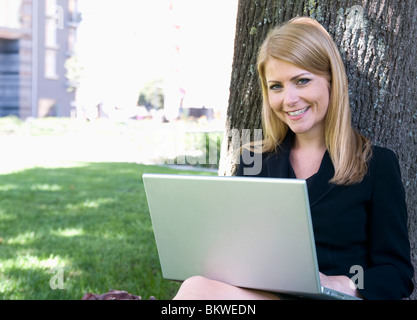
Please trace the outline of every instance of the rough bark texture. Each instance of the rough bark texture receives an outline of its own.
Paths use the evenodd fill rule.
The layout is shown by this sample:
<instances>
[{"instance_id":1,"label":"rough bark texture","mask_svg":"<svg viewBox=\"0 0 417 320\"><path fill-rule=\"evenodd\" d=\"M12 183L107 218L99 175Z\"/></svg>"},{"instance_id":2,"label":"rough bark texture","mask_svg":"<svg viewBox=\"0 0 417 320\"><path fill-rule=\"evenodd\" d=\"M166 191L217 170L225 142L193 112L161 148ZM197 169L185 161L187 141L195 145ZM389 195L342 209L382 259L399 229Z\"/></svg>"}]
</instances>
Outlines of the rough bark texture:
<instances>
[{"instance_id":1,"label":"rough bark texture","mask_svg":"<svg viewBox=\"0 0 417 320\"><path fill-rule=\"evenodd\" d=\"M417 271L417 105L415 98L417 87L417 66L415 62L415 54L417 50L417 6L415 0L374 0L352 1L346 0L326 1L278 0L240 0L236 28L235 51L230 89L230 95L225 137L223 144L219 175L230 175L234 173L235 165L234 153L239 145L231 140L236 138L236 133L243 129L261 129L261 119L262 96L256 68L256 56L260 45L271 28L296 16L309 16L315 18L329 31L339 48L346 67L349 81L349 90L353 119L353 126L377 145L388 147L396 153L400 161L409 212L409 229L413 263ZM417 299L416 289L410 298Z\"/></svg>"}]
</instances>

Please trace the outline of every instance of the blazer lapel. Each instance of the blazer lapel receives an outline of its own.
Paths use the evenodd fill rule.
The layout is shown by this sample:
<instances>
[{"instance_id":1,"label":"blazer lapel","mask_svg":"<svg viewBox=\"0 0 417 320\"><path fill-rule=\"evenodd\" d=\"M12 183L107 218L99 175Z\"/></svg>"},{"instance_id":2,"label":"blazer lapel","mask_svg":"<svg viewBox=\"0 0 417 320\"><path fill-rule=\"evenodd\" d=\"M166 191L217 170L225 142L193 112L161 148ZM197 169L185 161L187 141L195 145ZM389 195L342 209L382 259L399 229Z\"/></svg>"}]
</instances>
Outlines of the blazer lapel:
<instances>
[{"instance_id":1,"label":"blazer lapel","mask_svg":"<svg viewBox=\"0 0 417 320\"><path fill-rule=\"evenodd\" d=\"M323 157L320 167L318 171L311 179L308 185L309 199L310 203L310 207L312 207L318 203L321 199L336 186L328 181L334 176L334 168L328 152L327 150Z\"/></svg>"}]
</instances>

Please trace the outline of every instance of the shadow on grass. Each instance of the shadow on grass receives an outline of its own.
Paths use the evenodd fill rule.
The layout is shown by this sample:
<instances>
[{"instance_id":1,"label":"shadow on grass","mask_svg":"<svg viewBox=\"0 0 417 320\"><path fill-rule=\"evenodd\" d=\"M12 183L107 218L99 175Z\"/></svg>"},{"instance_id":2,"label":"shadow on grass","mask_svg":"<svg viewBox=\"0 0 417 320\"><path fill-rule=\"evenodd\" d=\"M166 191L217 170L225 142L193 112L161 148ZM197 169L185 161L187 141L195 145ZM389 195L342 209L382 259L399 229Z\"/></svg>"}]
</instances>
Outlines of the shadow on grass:
<instances>
[{"instance_id":1,"label":"shadow on grass","mask_svg":"<svg viewBox=\"0 0 417 320\"><path fill-rule=\"evenodd\" d=\"M145 172L180 173L178 171L160 167L121 163L80 163L76 166L65 168L34 168L11 174L0 175L0 299L80 299L86 292L103 293L111 289L125 290L147 299L152 295L160 299L172 299L180 284L162 279L154 237L141 176Z\"/></svg>"}]
</instances>

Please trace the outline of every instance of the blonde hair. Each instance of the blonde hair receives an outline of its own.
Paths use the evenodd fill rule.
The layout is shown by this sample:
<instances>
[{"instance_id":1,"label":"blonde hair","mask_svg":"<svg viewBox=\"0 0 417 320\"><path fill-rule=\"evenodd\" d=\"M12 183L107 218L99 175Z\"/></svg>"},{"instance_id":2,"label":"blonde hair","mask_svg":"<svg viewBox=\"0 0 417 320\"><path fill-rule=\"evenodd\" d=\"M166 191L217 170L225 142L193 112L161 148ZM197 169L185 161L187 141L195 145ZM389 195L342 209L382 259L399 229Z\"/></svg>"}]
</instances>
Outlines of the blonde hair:
<instances>
[{"instance_id":1,"label":"blonde hair","mask_svg":"<svg viewBox=\"0 0 417 320\"><path fill-rule=\"evenodd\" d=\"M367 162L371 155L371 148L369 140L354 130L351 124L351 114L349 102L347 77L342 59L334 42L328 33L316 20L305 17L293 19L281 26L277 27L270 32L259 50L258 59L258 71L262 87L263 99L262 119L264 134L264 139L261 143L263 152L278 152L278 147L283 141L288 131L288 126L277 117L269 105L268 90L265 75L265 66L270 58L280 59L293 64L300 68L321 76L327 77L330 81L330 96L329 105L325 121L325 143L336 172L330 182L339 185L348 185L361 182L367 171ZM254 142L254 146L260 145Z\"/></svg>"}]
</instances>

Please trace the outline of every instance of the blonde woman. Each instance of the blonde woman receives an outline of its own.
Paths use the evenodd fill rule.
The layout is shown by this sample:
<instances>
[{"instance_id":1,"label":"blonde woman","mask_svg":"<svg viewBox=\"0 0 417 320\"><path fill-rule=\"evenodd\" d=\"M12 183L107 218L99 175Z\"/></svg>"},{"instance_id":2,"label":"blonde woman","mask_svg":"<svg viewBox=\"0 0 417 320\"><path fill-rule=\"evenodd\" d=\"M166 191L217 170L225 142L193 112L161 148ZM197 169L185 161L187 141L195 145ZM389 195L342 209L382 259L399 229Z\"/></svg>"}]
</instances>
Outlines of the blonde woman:
<instances>
[{"instance_id":1,"label":"blonde woman","mask_svg":"<svg viewBox=\"0 0 417 320\"><path fill-rule=\"evenodd\" d=\"M270 32L259 51L258 60L258 69L263 91L263 112L264 140L253 144L242 152L262 154L260 170L255 176L305 179L307 183L322 285L336 290L367 299L399 299L409 296L413 289L412 279L414 271L410 261L410 249L407 227L407 211L398 161L393 152L384 148L372 147L369 141L352 128L348 94L348 85L343 63L336 46L330 36L318 22L309 18L296 18ZM176 299L278 299L279 295L253 290L239 288L201 277L193 277L183 282ZM242 156L237 175L253 175L254 164L244 164L244 159L259 159L251 156ZM355 283L351 280L353 267L364 271L360 283Z\"/></svg>"}]
</instances>

